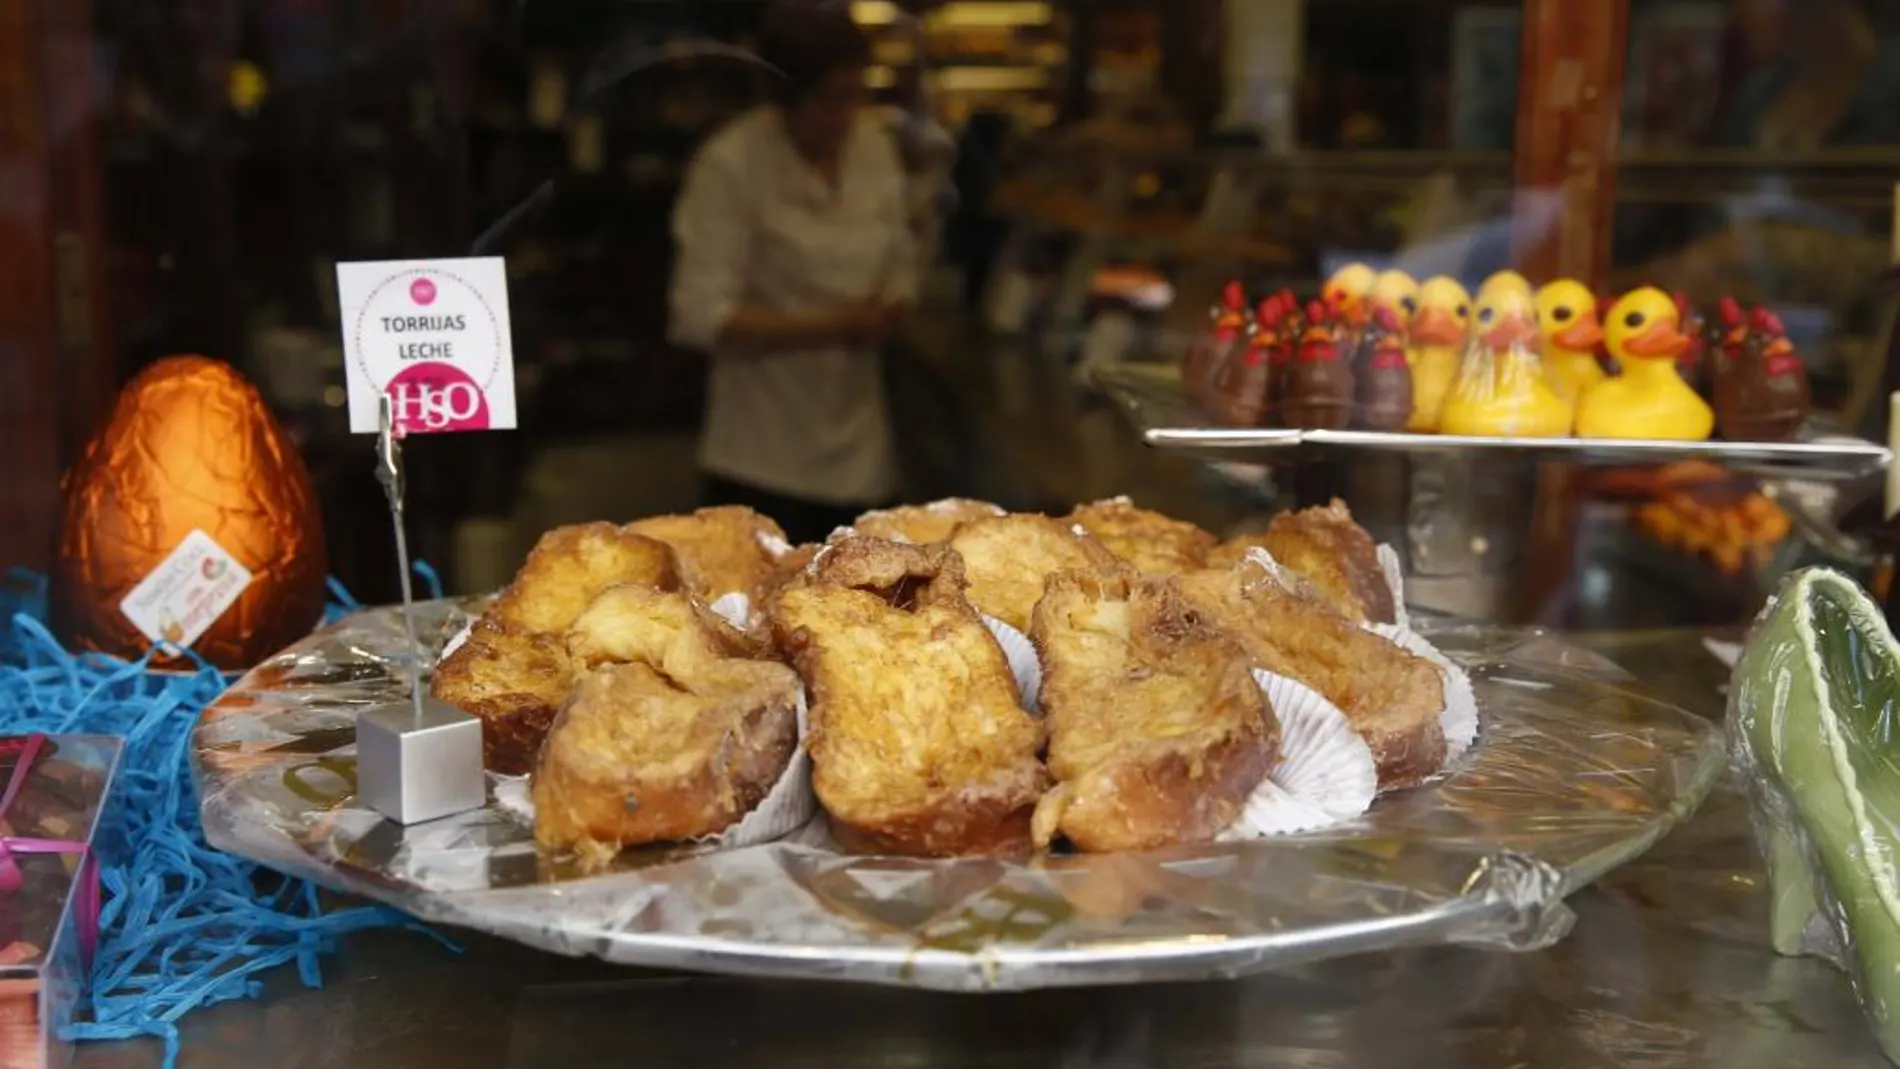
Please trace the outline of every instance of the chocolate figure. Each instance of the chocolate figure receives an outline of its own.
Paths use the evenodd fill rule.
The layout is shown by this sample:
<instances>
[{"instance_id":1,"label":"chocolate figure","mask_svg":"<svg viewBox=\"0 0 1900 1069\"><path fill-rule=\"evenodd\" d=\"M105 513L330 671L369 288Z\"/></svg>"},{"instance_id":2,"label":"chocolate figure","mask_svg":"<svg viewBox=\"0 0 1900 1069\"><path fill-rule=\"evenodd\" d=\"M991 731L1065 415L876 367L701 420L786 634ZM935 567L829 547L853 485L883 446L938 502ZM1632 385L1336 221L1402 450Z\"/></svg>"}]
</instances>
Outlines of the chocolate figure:
<instances>
[{"instance_id":1,"label":"chocolate figure","mask_svg":"<svg viewBox=\"0 0 1900 1069\"><path fill-rule=\"evenodd\" d=\"M1306 326L1301 335L1296 357L1287 372L1285 393L1281 408L1285 425L1301 429L1343 429L1351 423L1355 389L1354 374L1348 362L1341 358L1338 337L1343 325L1337 312L1316 301L1308 305Z\"/></svg>"}]
</instances>

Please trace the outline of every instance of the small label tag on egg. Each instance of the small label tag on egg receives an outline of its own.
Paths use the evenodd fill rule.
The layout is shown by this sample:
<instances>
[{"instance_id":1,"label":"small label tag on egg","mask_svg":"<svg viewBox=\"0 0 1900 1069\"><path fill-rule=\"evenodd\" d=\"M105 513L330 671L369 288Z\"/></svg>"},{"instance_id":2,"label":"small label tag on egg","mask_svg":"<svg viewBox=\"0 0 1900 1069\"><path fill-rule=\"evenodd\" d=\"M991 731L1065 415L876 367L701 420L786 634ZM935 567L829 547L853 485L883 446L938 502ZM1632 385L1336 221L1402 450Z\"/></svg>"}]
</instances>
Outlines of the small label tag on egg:
<instances>
[{"instance_id":1,"label":"small label tag on egg","mask_svg":"<svg viewBox=\"0 0 1900 1069\"><path fill-rule=\"evenodd\" d=\"M194 528L165 560L142 580L120 603L121 612L152 642L166 642L189 648L238 598L252 580L252 574L205 532Z\"/></svg>"}]
</instances>

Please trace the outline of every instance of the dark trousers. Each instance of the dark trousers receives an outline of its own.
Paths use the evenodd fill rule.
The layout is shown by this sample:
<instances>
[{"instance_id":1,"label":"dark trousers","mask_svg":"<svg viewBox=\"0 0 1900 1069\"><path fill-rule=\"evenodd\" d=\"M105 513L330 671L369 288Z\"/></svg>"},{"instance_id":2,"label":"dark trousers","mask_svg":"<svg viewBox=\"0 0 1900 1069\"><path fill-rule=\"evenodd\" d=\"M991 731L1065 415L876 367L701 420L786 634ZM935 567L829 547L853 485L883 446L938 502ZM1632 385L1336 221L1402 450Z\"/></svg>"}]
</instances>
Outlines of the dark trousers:
<instances>
[{"instance_id":1,"label":"dark trousers","mask_svg":"<svg viewBox=\"0 0 1900 1069\"><path fill-rule=\"evenodd\" d=\"M703 471L700 494L702 506L739 505L749 507L777 521L794 544L823 542L836 528L850 525L864 511L878 507L881 503L846 505L812 501L781 494Z\"/></svg>"}]
</instances>

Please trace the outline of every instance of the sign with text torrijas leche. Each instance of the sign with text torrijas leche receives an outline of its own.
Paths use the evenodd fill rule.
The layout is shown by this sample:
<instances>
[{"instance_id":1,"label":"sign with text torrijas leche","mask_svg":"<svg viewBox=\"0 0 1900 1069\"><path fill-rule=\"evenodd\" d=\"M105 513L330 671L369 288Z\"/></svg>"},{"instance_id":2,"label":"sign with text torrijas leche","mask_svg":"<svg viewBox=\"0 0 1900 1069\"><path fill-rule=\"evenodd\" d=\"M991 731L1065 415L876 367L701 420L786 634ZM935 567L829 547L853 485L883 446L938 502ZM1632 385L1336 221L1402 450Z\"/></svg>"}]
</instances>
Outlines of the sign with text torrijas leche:
<instances>
[{"instance_id":1,"label":"sign with text torrijas leche","mask_svg":"<svg viewBox=\"0 0 1900 1069\"><path fill-rule=\"evenodd\" d=\"M512 429L517 425L513 355L504 260L484 258L338 263L337 276L351 433L375 433L379 430L378 397L389 394L398 434Z\"/></svg>"}]
</instances>

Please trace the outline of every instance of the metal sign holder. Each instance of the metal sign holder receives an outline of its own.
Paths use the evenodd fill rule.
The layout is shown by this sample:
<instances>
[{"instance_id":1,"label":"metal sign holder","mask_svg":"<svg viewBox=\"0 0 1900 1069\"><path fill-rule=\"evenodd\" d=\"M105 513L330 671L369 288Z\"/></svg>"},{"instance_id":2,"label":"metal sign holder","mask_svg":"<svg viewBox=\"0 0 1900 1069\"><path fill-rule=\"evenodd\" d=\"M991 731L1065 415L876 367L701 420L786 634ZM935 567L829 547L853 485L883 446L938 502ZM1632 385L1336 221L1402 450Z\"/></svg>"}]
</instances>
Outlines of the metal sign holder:
<instances>
[{"instance_id":1,"label":"metal sign holder","mask_svg":"<svg viewBox=\"0 0 1900 1069\"><path fill-rule=\"evenodd\" d=\"M404 520L404 486L399 429L395 425L390 397L380 397L376 476L386 491L401 578L402 617L408 648L407 665L410 701L406 706L385 706L362 713L356 725L358 791L362 801L391 821L407 826L478 808L486 803L486 784L482 761L482 722L424 693L421 648L414 625L411 571Z\"/></svg>"}]
</instances>

